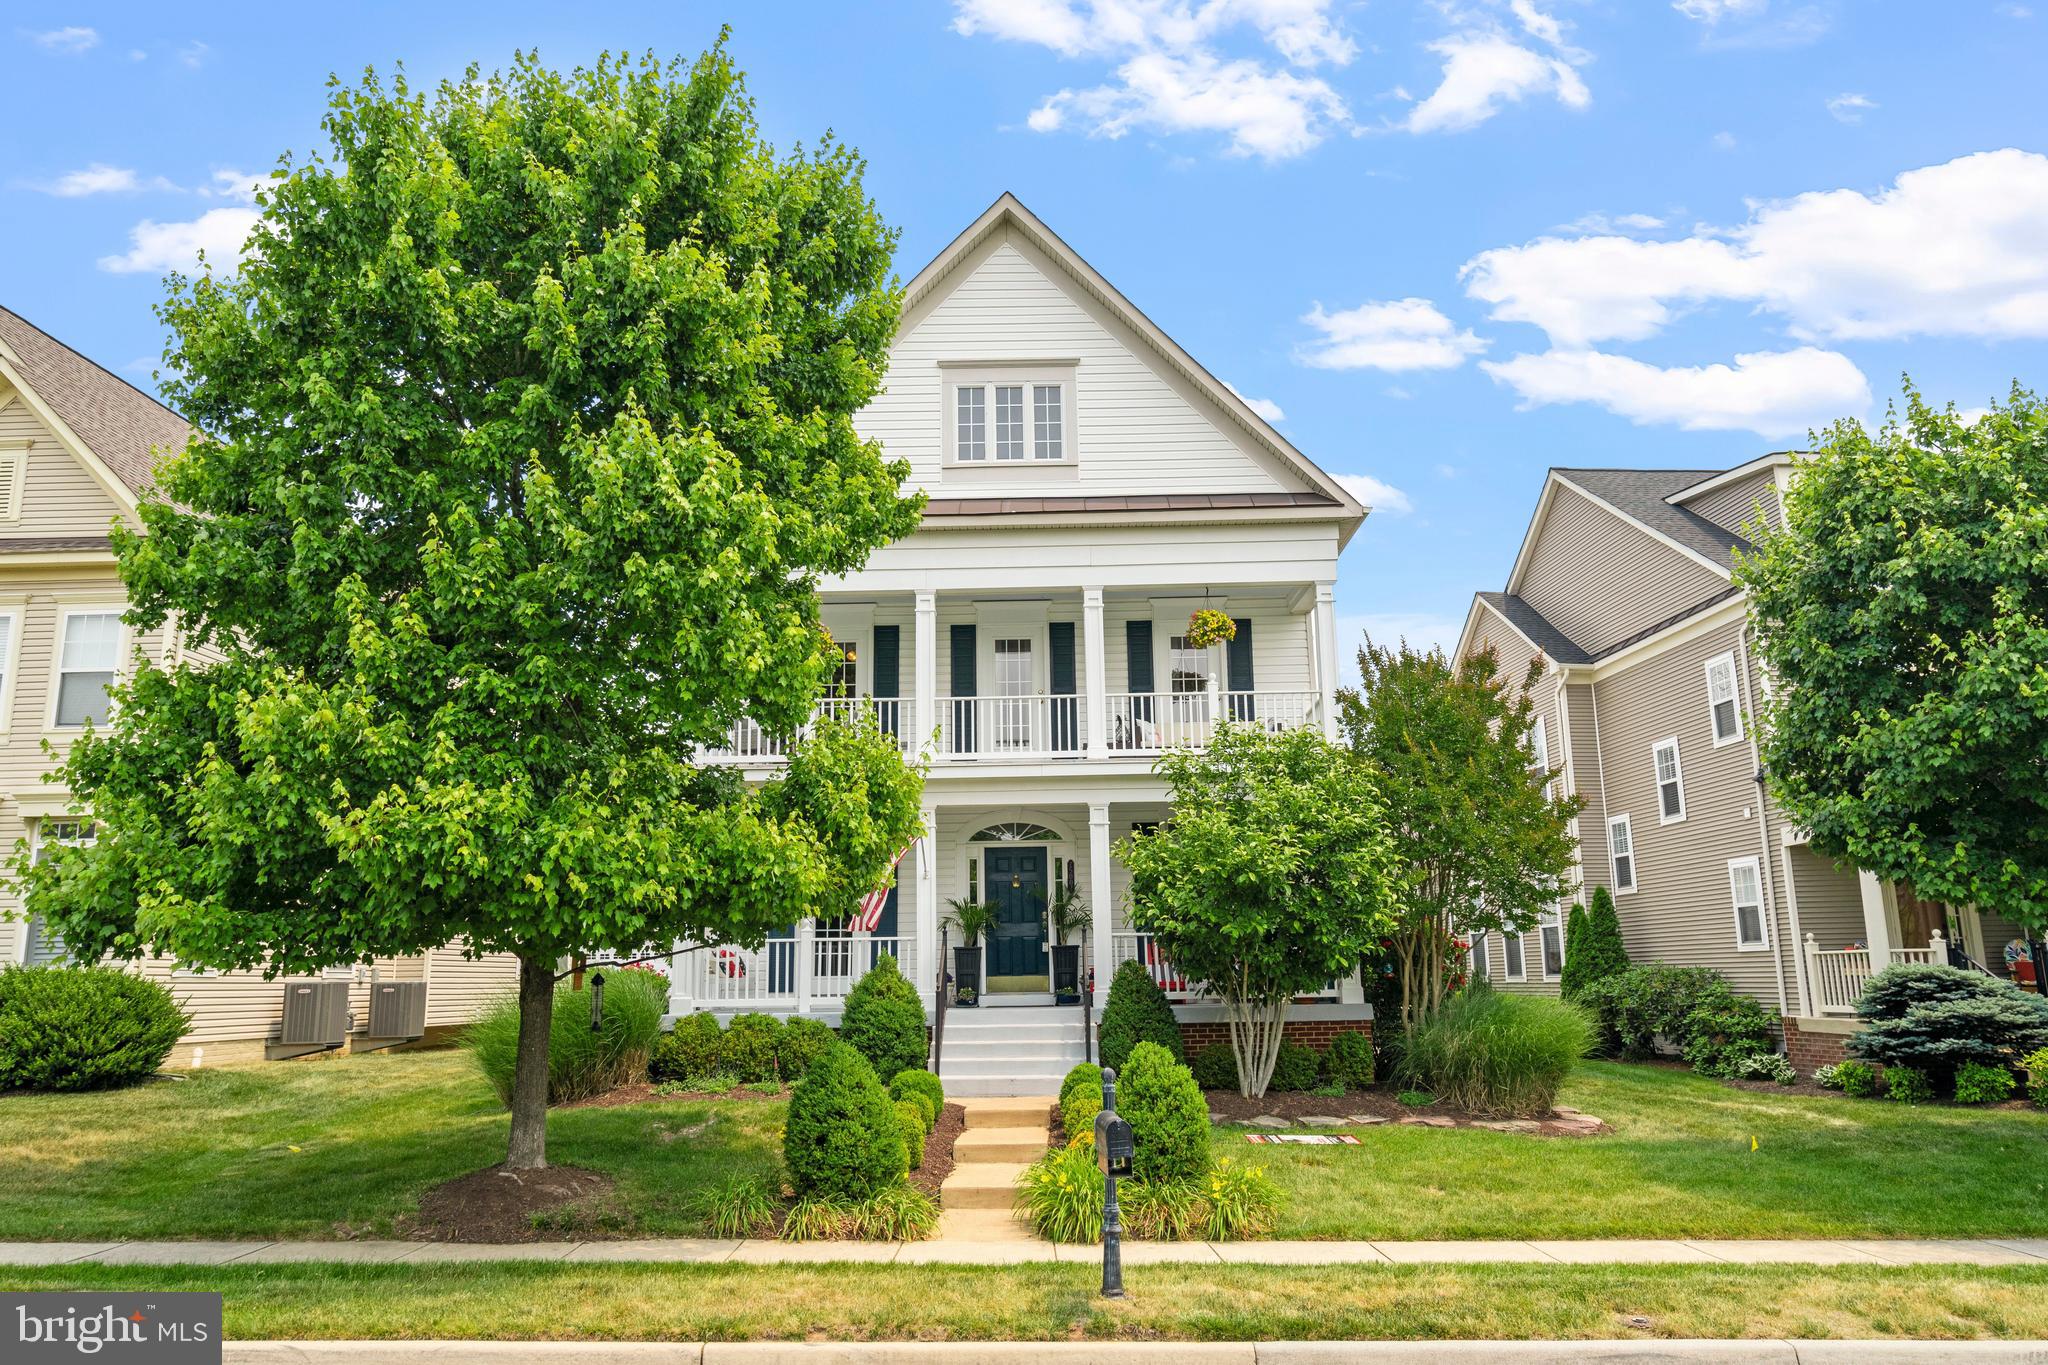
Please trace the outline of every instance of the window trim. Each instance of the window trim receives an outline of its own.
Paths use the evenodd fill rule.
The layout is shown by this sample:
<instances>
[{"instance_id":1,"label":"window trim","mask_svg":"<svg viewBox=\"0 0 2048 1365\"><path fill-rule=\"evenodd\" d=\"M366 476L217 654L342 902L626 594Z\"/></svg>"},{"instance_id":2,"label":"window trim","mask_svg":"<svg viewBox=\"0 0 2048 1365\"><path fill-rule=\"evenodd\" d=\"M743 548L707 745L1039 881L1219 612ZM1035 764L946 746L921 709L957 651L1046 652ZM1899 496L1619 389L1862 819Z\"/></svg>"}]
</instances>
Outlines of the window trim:
<instances>
[{"instance_id":1,"label":"window trim","mask_svg":"<svg viewBox=\"0 0 2048 1365\"><path fill-rule=\"evenodd\" d=\"M1546 982L1556 982L1561 980L1566 950L1562 918L1554 911L1539 917L1534 933L1537 940L1539 966L1542 980ZM1547 931L1556 933L1558 970L1553 974L1549 969L1544 943L1544 936Z\"/></svg>"},{"instance_id":2,"label":"window trim","mask_svg":"<svg viewBox=\"0 0 2048 1365\"><path fill-rule=\"evenodd\" d=\"M1612 895L1635 894L1639 881L1639 856L1633 840L1632 820L1628 812L1610 816L1607 822L1608 856ZM1627 883L1623 885L1618 866L1618 856L1615 849L1614 832L1617 826L1626 831L1627 856L1629 863L1629 877Z\"/></svg>"},{"instance_id":3,"label":"window trim","mask_svg":"<svg viewBox=\"0 0 2048 1365\"><path fill-rule=\"evenodd\" d=\"M4 669L4 675L0 675L0 738L12 732L12 718L18 680L22 640L25 628L25 601L19 600L0 601L0 617L9 621L9 637L5 650L0 652L0 669Z\"/></svg>"},{"instance_id":4,"label":"window trim","mask_svg":"<svg viewBox=\"0 0 2048 1365\"><path fill-rule=\"evenodd\" d=\"M1528 980L1526 935L1504 933L1503 932L1503 981L1523 983ZM1520 959L1520 971L1511 970L1515 964L1510 961L1507 949L1508 944L1513 944L1515 953Z\"/></svg>"},{"instance_id":5,"label":"window trim","mask_svg":"<svg viewBox=\"0 0 2048 1365\"><path fill-rule=\"evenodd\" d=\"M1741 742L1747 736L1741 705L1739 676L1736 670L1734 651L1730 650L1706 660L1703 668L1708 706L1709 729L1713 747L1718 748ZM1730 691L1729 701L1734 705L1734 727L1731 734L1722 736L1715 718L1714 675L1716 668L1725 665L1727 669Z\"/></svg>"},{"instance_id":6,"label":"window trim","mask_svg":"<svg viewBox=\"0 0 2048 1365\"><path fill-rule=\"evenodd\" d=\"M1767 952L1771 950L1771 925L1765 898L1760 857L1750 856L1728 860L1727 872L1731 901L1731 913L1734 925L1736 950L1740 952ZM1757 919L1761 937L1755 942L1744 942L1740 911L1743 903L1738 897L1736 886L1737 870L1747 867L1755 881Z\"/></svg>"},{"instance_id":7,"label":"window trim","mask_svg":"<svg viewBox=\"0 0 2048 1365\"><path fill-rule=\"evenodd\" d=\"M48 695L44 715L44 728L47 733L66 736L84 733L84 725L59 725L57 715L64 672L63 653L72 618L79 616L114 615L117 623L114 664L110 686L119 684L125 676L124 662L128 659L133 643L131 627L125 618L126 602L119 598L92 599L80 598L59 602L51 647L48 683ZM114 715L109 701L109 724Z\"/></svg>"},{"instance_id":8,"label":"window trim","mask_svg":"<svg viewBox=\"0 0 2048 1365\"><path fill-rule=\"evenodd\" d=\"M1683 822L1688 818L1684 790L1680 739L1674 734L1651 745L1654 784L1657 790L1657 808L1660 826ZM1663 798L1664 781L1657 766L1660 752L1668 748L1673 761L1673 777L1670 784L1676 789L1678 801L1677 814L1665 814Z\"/></svg>"},{"instance_id":9,"label":"window trim","mask_svg":"<svg viewBox=\"0 0 2048 1365\"><path fill-rule=\"evenodd\" d=\"M40 862L44 846L84 846L97 842L97 821L87 814L64 813L29 815L24 822L24 834L28 843L31 863ZM32 940L37 936L36 927L40 922L47 934L47 920L45 916L28 911L24 904L19 921L23 927L18 939L14 955L17 962L24 965L28 963ZM77 839L47 838L45 831L49 824L75 822L90 832ZM60 963L74 961L67 948L61 957L52 960Z\"/></svg>"},{"instance_id":10,"label":"window trim","mask_svg":"<svg viewBox=\"0 0 2048 1365\"><path fill-rule=\"evenodd\" d=\"M941 362L942 469L948 471L1005 471L1073 469L1077 464L1076 413L1078 406L1077 361ZM996 402L994 390L998 386L1022 386L1022 459L996 459ZM987 453L980 459L962 459L959 455L958 397L962 389L984 389L984 441ZM1059 458L1041 458L1038 454L1038 388L1049 386L1060 388Z\"/></svg>"},{"instance_id":11,"label":"window trim","mask_svg":"<svg viewBox=\"0 0 2048 1365\"><path fill-rule=\"evenodd\" d=\"M1488 935L1483 931L1468 932L1468 979L1491 978L1491 973L1487 942Z\"/></svg>"}]
</instances>

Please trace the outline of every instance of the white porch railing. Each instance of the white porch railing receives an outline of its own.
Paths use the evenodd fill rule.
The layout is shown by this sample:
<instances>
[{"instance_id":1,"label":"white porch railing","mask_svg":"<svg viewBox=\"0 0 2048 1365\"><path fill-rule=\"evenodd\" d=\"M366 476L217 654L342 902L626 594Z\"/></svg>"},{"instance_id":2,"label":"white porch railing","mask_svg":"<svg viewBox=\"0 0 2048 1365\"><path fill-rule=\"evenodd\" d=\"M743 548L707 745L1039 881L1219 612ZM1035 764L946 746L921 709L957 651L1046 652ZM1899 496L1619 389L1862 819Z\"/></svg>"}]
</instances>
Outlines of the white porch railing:
<instances>
[{"instance_id":1,"label":"white porch railing","mask_svg":"<svg viewBox=\"0 0 2048 1365\"><path fill-rule=\"evenodd\" d=\"M936 702L939 715L937 756L943 759L966 758L1022 759L1077 758L1085 754L1086 714L1083 699L1077 695L1030 695L1020 696L943 697Z\"/></svg>"},{"instance_id":2,"label":"white porch railing","mask_svg":"<svg viewBox=\"0 0 2048 1365\"><path fill-rule=\"evenodd\" d=\"M675 956L670 970L672 1002L680 1009L756 1008L772 1012L809 1013L816 1009L837 1009L858 980L884 956L893 956L907 975L915 966L904 958L909 938L815 929L805 923L792 938L771 938L760 950L726 946L693 949Z\"/></svg>"},{"instance_id":3,"label":"white porch railing","mask_svg":"<svg viewBox=\"0 0 2048 1365\"><path fill-rule=\"evenodd\" d=\"M1181 1003L1212 998L1206 984L1186 979L1170 963L1149 934L1128 932L1111 934L1112 973L1125 962L1134 960L1144 963L1148 974L1170 1001ZM1338 984L1332 981L1319 991L1306 993L1296 998L1306 1000L1338 1000L1340 993Z\"/></svg>"},{"instance_id":4,"label":"white porch railing","mask_svg":"<svg viewBox=\"0 0 2048 1365\"><path fill-rule=\"evenodd\" d=\"M1821 950L1814 934L1808 933L1804 945L1814 1009L1821 1014L1855 1015L1858 1001L1873 972L1870 952L1866 949ZM1912 963L1943 965L1949 960L1945 937L1938 932L1930 936L1930 946L1920 949L1894 948L1889 951L1888 965Z\"/></svg>"},{"instance_id":5,"label":"white porch railing","mask_svg":"<svg viewBox=\"0 0 2048 1365\"><path fill-rule=\"evenodd\" d=\"M1317 720L1318 694L1304 691L1113 693L1107 696L1107 744L1112 753L1150 753L1206 745L1214 734L1219 718L1241 725L1258 725L1275 732L1306 726Z\"/></svg>"},{"instance_id":6,"label":"white porch railing","mask_svg":"<svg viewBox=\"0 0 2048 1365\"><path fill-rule=\"evenodd\" d=\"M901 751L912 752L921 741L915 726L915 705L909 698L822 698L814 708L814 718L831 715L847 719L862 711L872 715L883 730L896 736ZM725 745L705 748L701 756L707 762L779 762L786 759L792 736L770 734L755 721L743 719L730 727ZM810 733L808 724L798 732L800 736Z\"/></svg>"}]
</instances>

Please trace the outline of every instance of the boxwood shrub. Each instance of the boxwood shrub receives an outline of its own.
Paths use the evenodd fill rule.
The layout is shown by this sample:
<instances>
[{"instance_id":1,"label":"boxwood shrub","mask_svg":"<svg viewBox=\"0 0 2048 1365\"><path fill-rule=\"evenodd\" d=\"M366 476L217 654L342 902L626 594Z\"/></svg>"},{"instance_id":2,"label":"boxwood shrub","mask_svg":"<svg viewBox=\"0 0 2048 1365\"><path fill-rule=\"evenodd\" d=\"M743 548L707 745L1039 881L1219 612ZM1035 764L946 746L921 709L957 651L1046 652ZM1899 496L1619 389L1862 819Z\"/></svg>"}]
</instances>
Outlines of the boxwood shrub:
<instances>
[{"instance_id":1,"label":"boxwood shrub","mask_svg":"<svg viewBox=\"0 0 2048 1365\"><path fill-rule=\"evenodd\" d=\"M1202 1090L1237 1090L1239 1086L1239 1073L1234 1049L1228 1043L1216 1043L1204 1048L1191 1059L1190 1068Z\"/></svg>"},{"instance_id":2,"label":"boxwood shrub","mask_svg":"<svg viewBox=\"0 0 2048 1365\"><path fill-rule=\"evenodd\" d=\"M925 1106L921 1097L896 1099L892 1105L899 1122L907 1167L912 1170L921 1167L930 1127Z\"/></svg>"},{"instance_id":3,"label":"boxwood shrub","mask_svg":"<svg viewBox=\"0 0 2048 1365\"><path fill-rule=\"evenodd\" d=\"M1322 1059L1322 1072L1324 1079L1352 1090L1363 1090L1371 1087L1376 1081L1374 1052L1369 1034L1354 1031L1337 1034Z\"/></svg>"},{"instance_id":4,"label":"boxwood shrub","mask_svg":"<svg viewBox=\"0 0 2048 1365\"><path fill-rule=\"evenodd\" d=\"M1279 1045L1269 1085L1270 1090L1281 1092L1304 1092L1316 1087L1321 1058L1313 1049L1284 1040Z\"/></svg>"},{"instance_id":5,"label":"boxwood shrub","mask_svg":"<svg viewBox=\"0 0 2048 1365\"><path fill-rule=\"evenodd\" d=\"M138 1082L157 1071L191 1022L164 986L131 973L110 967L35 966L0 969L0 1091L15 1089L74 1091L122 1086Z\"/></svg>"},{"instance_id":6,"label":"boxwood shrub","mask_svg":"<svg viewBox=\"0 0 2048 1365\"><path fill-rule=\"evenodd\" d=\"M783 1025L775 1016L759 1013L744 1013L735 1016L727 1026L718 1045L716 1072L749 1083L777 1080L777 1056Z\"/></svg>"},{"instance_id":7,"label":"boxwood shrub","mask_svg":"<svg viewBox=\"0 0 2048 1365\"><path fill-rule=\"evenodd\" d=\"M1205 1099L1190 1070L1157 1043L1141 1042L1134 1046L1118 1077L1117 1110L1130 1123L1135 1150L1134 1171L1136 1178L1147 1182L1197 1181L1207 1173L1210 1162L1210 1127Z\"/></svg>"},{"instance_id":8,"label":"boxwood shrub","mask_svg":"<svg viewBox=\"0 0 2048 1365\"><path fill-rule=\"evenodd\" d=\"M678 1019L672 1029L658 1040L651 1051L649 1066L650 1078L658 1083L712 1075L716 1072L721 1029L715 1016L707 1012L697 1012Z\"/></svg>"},{"instance_id":9,"label":"boxwood shrub","mask_svg":"<svg viewBox=\"0 0 2048 1365\"><path fill-rule=\"evenodd\" d=\"M818 1020L802 1016L794 1016L785 1021L776 1042L776 1067L782 1079L792 1084L799 1078L815 1058L823 1053L837 1039L832 1029Z\"/></svg>"},{"instance_id":10,"label":"boxwood shrub","mask_svg":"<svg viewBox=\"0 0 2048 1365\"><path fill-rule=\"evenodd\" d=\"M1116 969L1103 1010L1099 1035L1101 1065L1122 1071L1134 1046L1147 1040L1163 1048L1176 1063L1184 1059L1184 1045L1169 1003L1142 963L1129 959Z\"/></svg>"},{"instance_id":11,"label":"boxwood shrub","mask_svg":"<svg viewBox=\"0 0 2048 1365\"><path fill-rule=\"evenodd\" d=\"M798 1196L858 1202L902 1181L908 1168L902 1120L868 1060L848 1044L836 1043L813 1061L792 1091L785 1123L784 1158L791 1184Z\"/></svg>"},{"instance_id":12,"label":"boxwood shrub","mask_svg":"<svg viewBox=\"0 0 2048 1365\"><path fill-rule=\"evenodd\" d=\"M1094 1118L1101 1111L1102 1067L1091 1063L1083 1063L1072 1068L1062 1082L1059 1098L1062 1131L1070 1144L1085 1137L1092 1141Z\"/></svg>"},{"instance_id":13,"label":"boxwood shrub","mask_svg":"<svg viewBox=\"0 0 2048 1365\"><path fill-rule=\"evenodd\" d=\"M914 988L902 975L894 957L885 955L850 989L843 1008L839 1039L865 1057L878 1075L892 1077L903 1071L922 1067L928 1058L925 1012Z\"/></svg>"},{"instance_id":14,"label":"boxwood shrub","mask_svg":"<svg viewBox=\"0 0 2048 1365\"><path fill-rule=\"evenodd\" d=\"M890 1080L888 1088L892 1098L899 1100L909 1099L920 1104L927 1114L926 1128L934 1127L944 1106L945 1098L943 1085L939 1077L928 1070L914 1068L899 1072Z\"/></svg>"}]
</instances>

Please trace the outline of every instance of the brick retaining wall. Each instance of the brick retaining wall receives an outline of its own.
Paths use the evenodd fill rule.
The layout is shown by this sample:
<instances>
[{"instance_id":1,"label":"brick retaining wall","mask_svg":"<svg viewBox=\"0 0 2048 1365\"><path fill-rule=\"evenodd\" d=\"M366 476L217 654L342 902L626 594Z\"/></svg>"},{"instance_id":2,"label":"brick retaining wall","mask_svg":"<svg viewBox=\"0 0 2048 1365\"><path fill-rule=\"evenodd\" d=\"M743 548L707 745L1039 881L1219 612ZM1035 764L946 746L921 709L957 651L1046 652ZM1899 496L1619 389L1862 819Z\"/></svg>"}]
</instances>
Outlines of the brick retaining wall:
<instances>
[{"instance_id":1,"label":"brick retaining wall","mask_svg":"<svg viewBox=\"0 0 2048 1365\"><path fill-rule=\"evenodd\" d=\"M1318 1051L1326 1051L1336 1036L1342 1033L1359 1033L1371 1038L1371 1020L1289 1020L1283 1026L1283 1038L1287 1041L1310 1047ZM1229 1025L1222 1021L1191 1021L1177 1021L1186 1053L1190 1058L1214 1044L1229 1045Z\"/></svg>"},{"instance_id":2,"label":"brick retaining wall","mask_svg":"<svg viewBox=\"0 0 2048 1365\"><path fill-rule=\"evenodd\" d=\"M1837 1064L1847 1059L1845 1044L1850 1035L1831 1032L1802 1032L1794 1018L1787 1017L1782 1020L1787 1056L1792 1065L1804 1076L1821 1066Z\"/></svg>"}]
</instances>

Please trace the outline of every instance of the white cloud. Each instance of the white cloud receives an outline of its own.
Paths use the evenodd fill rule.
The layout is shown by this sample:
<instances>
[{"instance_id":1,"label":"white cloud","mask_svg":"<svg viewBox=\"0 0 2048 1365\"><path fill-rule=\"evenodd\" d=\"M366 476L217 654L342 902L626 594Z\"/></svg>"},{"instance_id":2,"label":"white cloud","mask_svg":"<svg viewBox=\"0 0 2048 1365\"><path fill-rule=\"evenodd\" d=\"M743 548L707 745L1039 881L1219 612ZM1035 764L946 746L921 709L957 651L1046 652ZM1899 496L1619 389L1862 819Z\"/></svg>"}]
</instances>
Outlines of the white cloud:
<instances>
[{"instance_id":1,"label":"white cloud","mask_svg":"<svg viewBox=\"0 0 2048 1365\"><path fill-rule=\"evenodd\" d=\"M1810 346L1783 352L1738 354L1733 364L1662 368L1628 357L1589 350L1561 350L1517 356L1505 362L1482 362L1482 369L1520 394L1524 407L1591 401L1636 423L1675 425L1685 430L1747 430L1769 437L1797 434L1844 416L1863 416L1871 404L1871 392L1863 373L1844 355Z\"/></svg>"},{"instance_id":2,"label":"white cloud","mask_svg":"<svg viewBox=\"0 0 2048 1365\"><path fill-rule=\"evenodd\" d=\"M1773 0L1673 0L1672 9L1701 24L1703 45L1718 48L1757 48L1793 46L1813 42L1829 31L1832 21L1833 0L1773 7Z\"/></svg>"},{"instance_id":3,"label":"white cloud","mask_svg":"<svg viewBox=\"0 0 2048 1365\"><path fill-rule=\"evenodd\" d=\"M1769 0L1674 0L1672 8L1689 18L1710 25L1717 24L1726 19L1761 15L1767 8Z\"/></svg>"},{"instance_id":4,"label":"white cloud","mask_svg":"<svg viewBox=\"0 0 2048 1365\"><path fill-rule=\"evenodd\" d=\"M1338 369L1373 368L1392 372L1457 368L1468 357L1485 349L1487 342L1468 330L1462 331L1427 299L1413 297L1394 301L1372 301L1330 314L1318 303L1301 320L1322 335L1297 353L1299 362L1315 368Z\"/></svg>"},{"instance_id":5,"label":"white cloud","mask_svg":"<svg viewBox=\"0 0 2048 1365\"><path fill-rule=\"evenodd\" d=\"M1680 241L1644 242L1610 236L1542 238L1523 246L1485 251L1462 269L1468 295L1488 303L1495 320L1534 322L1568 350L1599 340L1640 339L1657 333L1687 308L1716 300L1746 303L1783 319L1790 334L1802 340L1896 340L1919 336L2048 338L2048 156L2010 149L1977 154L1903 173L1890 188L1872 195L1845 188L1755 204L1746 223L1726 230L1702 228Z\"/></svg>"},{"instance_id":6,"label":"white cloud","mask_svg":"<svg viewBox=\"0 0 2048 1365\"><path fill-rule=\"evenodd\" d=\"M180 49L177 54L178 60L188 68L197 69L209 58L211 51L209 45L202 41L194 40Z\"/></svg>"},{"instance_id":7,"label":"white cloud","mask_svg":"<svg viewBox=\"0 0 2048 1365\"><path fill-rule=\"evenodd\" d=\"M1270 399L1250 397L1226 381L1225 386L1256 414L1270 423L1278 423L1285 420L1285 413L1279 404Z\"/></svg>"},{"instance_id":8,"label":"white cloud","mask_svg":"<svg viewBox=\"0 0 2048 1365\"><path fill-rule=\"evenodd\" d=\"M1666 226L1665 218L1641 213L1629 213L1614 215L1596 211L1586 214L1556 230L1561 232L1591 234L1611 234L1626 231L1651 231Z\"/></svg>"},{"instance_id":9,"label":"white cloud","mask_svg":"<svg viewBox=\"0 0 2048 1365\"><path fill-rule=\"evenodd\" d=\"M82 26L68 26L33 34L31 38L36 45L46 50L64 55L79 55L98 45L101 38L94 28Z\"/></svg>"},{"instance_id":10,"label":"white cloud","mask_svg":"<svg viewBox=\"0 0 2048 1365\"><path fill-rule=\"evenodd\" d=\"M146 219L130 230L130 250L123 254L101 257L98 268L113 273L148 273L189 272L196 268L201 251L215 267L231 267L239 258L244 241L261 215L254 207L235 206L211 209L193 221L164 223Z\"/></svg>"},{"instance_id":11,"label":"white cloud","mask_svg":"<svg viewBox=\"0 0 2048 1365\"><path fill-rule=\"evenodd\" d=\"M1414 512L1412 502L1404 492L1370 475L1358 474L1341 474L1333 476L1336 482L1368 508L1385 514L1405 516Z\"/></svg>"},{"instance_id":12,"label":"white cloud","mask_svg":"<svg viewBox=\"0 0 2048 1365\"><path fill-rule=\"evenodd\" d=\"M93 163L84 168L65 173L53 181L35 186L43 192L60 198L77 198L100 194L137 192L145 187L134 170L101 163Z\"/></svg>"},{"instance_id":13,"label":"white cloud","mask_svg":"<svg viewBox=\"0 0 2048 1365\"><path fill-rule=\"evenodd\" d=\"M1578 109L1590 104L1590 92L1573 64L1559 56L1546 56L1523 46L1499 31L1475 30L1449 36L1427 46L1443 59L1443 76L1436 90L1412 108L1402 126L1415 133L1460 132L1480 125L1508 105L1536 96L1551 95L1568 107Z\"/></svg>"},{"instance_id":14,"label":"white cloud","mask_svg":"<svg viewBox=\"0 0 2048 1365\"><path fill-rule=\"evenodd\" d=\"M1050 132L1065 127L1076 114L1092 135L1118 139L1137 127L1166 133L1211 132L1226 136L1228 152L1277 160L1302 154L1320 143L1332 129L1350 122L1344 100L1323 80L1270 69L1251 59L1224 61L1207 52L1184 55L1149 52L1136 55L1117 69L1121 84L1057 92L1031 113L1026 122L1033 131Z\"/></svg>"},{"instance_id":15,"label":"white cloud","mask_svg":"<svg viewBox=\"0 0 2048 1365\"><path fill-rule=\"evenodd\" d=\"M2000 16L2018 20L2025 20L2031 18L2033 13L2032 9L2027 5L2015 3L2008 3L1997 6L1996 11Z\"/></svg>"},{"instance_id":16,"label":"white cloud","mask_svg":"<svg viewBox=\"0 0 2048 1365\"><path fill-rule=\"evenodd\" d=\"M1878 108L1877 102L1860 93L1845 92L1832 97L1826 101L1826 108L1829 114L1837 120L1847 124L1860 123L1865 112Z\"/></svg>"},{"instance_id":17,"label":"white cloud","mask_svg":"<svg viewBox=\"0 0 2048 1365\"><path fill-rule=\"evenodd\" d=\"M1711 139L1712 145L1720 150L1732 150L1738 145L1735 135L1730 132L1724 130L1715 133Z\"/></svg>"}]
</instances>

